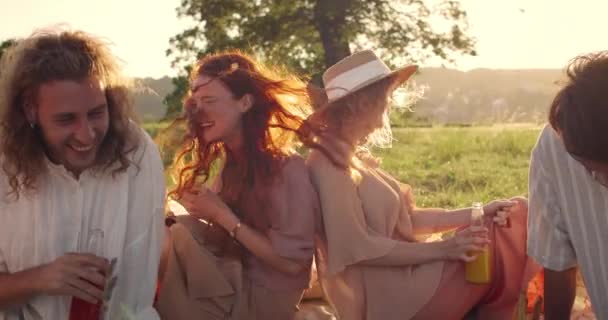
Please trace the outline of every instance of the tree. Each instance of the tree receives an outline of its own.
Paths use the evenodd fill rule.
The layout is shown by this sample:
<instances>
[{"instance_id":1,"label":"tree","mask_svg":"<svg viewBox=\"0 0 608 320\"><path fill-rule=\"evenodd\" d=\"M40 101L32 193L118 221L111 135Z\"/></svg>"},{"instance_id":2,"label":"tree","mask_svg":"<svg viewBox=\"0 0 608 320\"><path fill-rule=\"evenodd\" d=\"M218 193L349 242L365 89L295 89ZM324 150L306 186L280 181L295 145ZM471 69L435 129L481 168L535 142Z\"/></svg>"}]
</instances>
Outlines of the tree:
<instances>
[{"instance_id":1,"label":"tree","mask_svg":"<svg viewBox=\"0 0 608 320\"><path fill-rule=\"evenodd\" d=\"M167 106L167 110L165 115L165 119L170 119L174 118L180 114L182 107L182 99L187 92L188 84L188 79L186 75L181 75L172 79L172 82L174 89L173 91L165 96L163 103ZM189 73L190 67L186 67L183 73L187 75Z\"/></svg>"},{"instance_id":2,"label":"tree","mask_svg":"<svg viewBox=\"0 0 608 320\"><path fill-rule=\"evenodd\" d=\"M3 55L9 47L10 47L16 44L18 42L14 39L10 39L0 42L0 62ZM2 72L1 68L0 70L0 74ZM2 67L0 64L0 68Z\"/></svg>"},{"instance_id":3,"label":"tree","mask_svg":"<svg viewBox=\"0 0 608 320\"><path fill-rule=\"evenodd\" d=\"M0 44L0 59L6 50L7 49L13 45L16 44L16 40L12 39L7 39L9 40L2 41Z\"/></svg>"},{"instance_id":4,"label":"tree","mask_svg":"<svg viewBox=\"0 0 608 320\"><path fill-rule=\"evenodd\" d=\"M278 61L301 75L312 76L318 84L320 74L326 67L335 63L355 50L372 47L387 61L396 63L413 62L418 63L434 56L451 63L455 54L474 54L474 39L466 35L467 23L466 14L457 1L444 0L431 7L422 0L183 0L177 10L178 17L194 19L195 25L170 39L170 47L166 53L173 58L173 66L181 69L203 55L225 49L243 49L269 61ZM177 87L173 96L185 93L186 87ZM180 107L170 105L168 115L174 114Z\"/></svg>"}]
</instances>

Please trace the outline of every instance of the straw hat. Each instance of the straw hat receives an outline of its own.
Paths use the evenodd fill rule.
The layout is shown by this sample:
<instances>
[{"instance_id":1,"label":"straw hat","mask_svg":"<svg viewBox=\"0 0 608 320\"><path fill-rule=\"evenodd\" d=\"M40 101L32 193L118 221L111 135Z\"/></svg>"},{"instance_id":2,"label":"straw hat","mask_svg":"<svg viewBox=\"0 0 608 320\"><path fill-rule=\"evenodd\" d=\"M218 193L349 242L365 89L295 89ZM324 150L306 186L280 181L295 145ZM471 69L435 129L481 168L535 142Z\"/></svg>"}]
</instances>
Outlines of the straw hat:
<instances>
[{"instance_id":1,"label":"straw hat","mask_svg":"<svg viewBox=\"0 0 608 320\"><path fill-rule=\"evenodd\" d=\"M390 76L396 75L393 86L396 87L409 79L410 76L417 71L417 66L411 65L395 70L391 70L372 50L365 50L353 54L341 60L326 70L323 75L323 81L327 98L327 103L331 103L352 93Z\"/></svg>"}]
</instances>

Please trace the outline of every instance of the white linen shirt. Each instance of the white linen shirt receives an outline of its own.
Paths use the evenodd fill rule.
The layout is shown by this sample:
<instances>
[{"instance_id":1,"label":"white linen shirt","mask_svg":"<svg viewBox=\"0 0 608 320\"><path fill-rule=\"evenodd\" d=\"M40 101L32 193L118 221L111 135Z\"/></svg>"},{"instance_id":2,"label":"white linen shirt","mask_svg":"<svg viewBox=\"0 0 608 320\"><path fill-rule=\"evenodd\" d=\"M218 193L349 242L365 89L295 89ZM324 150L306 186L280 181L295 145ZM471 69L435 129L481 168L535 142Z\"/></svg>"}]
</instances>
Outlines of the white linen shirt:
<instances>
[{"instance_id":1,"label":"white linen shirt","mask_svg":"<svg viewBox=\"0 0 608 320\"><path fill-rule=\"evenodd\" d=\"M136 165L131 164L126 171L114 176L109 172L101 174L85 170L77 180L62 166L56 165L47 160L48 174L43 176L36 191L21 196L17 202L0 197L0 272L12 273L47 263L69 252L77 252L79 248L85 248L88 230L98 227L104 231L103 251L106 258L118 258L114 274L118 278L104 319L159 319L152 306L155 292L163 231L163 217L165 193L165 184L162 162L157 148L150 137L142 130L140 146L128 156ZM20 319L20 315L26 320L34 319L55 320L68 319L71 297L61 296L37 296L15 311L0 310L0 320ZM5 195L8 188L5 174L0 170L0 195Z\"/></svg>"}]
</instances>

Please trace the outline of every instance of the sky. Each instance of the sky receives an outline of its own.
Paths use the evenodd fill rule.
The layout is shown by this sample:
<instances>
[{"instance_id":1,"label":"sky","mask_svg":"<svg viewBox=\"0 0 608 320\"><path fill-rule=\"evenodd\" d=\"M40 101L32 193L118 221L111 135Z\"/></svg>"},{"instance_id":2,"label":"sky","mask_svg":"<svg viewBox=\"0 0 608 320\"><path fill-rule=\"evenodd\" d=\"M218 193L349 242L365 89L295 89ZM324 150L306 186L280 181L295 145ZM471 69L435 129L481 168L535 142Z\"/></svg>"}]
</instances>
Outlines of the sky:
<instances>
[{"instance_id":1,"label":"sky","mask_svg":"<svg viewBox=\"0 0 608 320\"><path fill-rule=\"evenodd\" d=\"M469 34L477 39L476 48L478 55L474 57L456 57L454 68L465 70L476 68L562 68L570 59L579 54L608 48L608 37L603 34L608 28L608 21L605 17L608 7L608 0L461 0L469 18ZM40 28L61 24L106 38L112 42L112 51L123 60L126 73L131 76L156 78L177 73L170 65L170 58L165 56L165 51L169 46L169 38L191 25L192 21L178 19L175 11L181 0L0 0L0 40L26 36ZM438 61L429 61L425 66L438 65Z\"/></svg>"}]
</instances>

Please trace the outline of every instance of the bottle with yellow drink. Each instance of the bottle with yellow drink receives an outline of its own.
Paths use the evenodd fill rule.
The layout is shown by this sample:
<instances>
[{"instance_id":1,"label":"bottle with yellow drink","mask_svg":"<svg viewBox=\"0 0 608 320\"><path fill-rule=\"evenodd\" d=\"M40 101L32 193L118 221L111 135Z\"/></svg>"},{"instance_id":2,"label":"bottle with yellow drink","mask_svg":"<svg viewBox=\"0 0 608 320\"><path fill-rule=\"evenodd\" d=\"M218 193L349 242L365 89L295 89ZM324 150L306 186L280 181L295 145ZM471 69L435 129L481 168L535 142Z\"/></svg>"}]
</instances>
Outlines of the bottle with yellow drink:
<instances>
[{"instance_id":1,"label":"bottle with yellow drink","mask_svg":"<svg viewBox=\"0 0 608 320\"><path fill-rule=\"evenodd\" d=\"M465 268L466 280L471 283L478 284L485 284L490 283L491 279L490 260L490 251L488 245L483 245L482 251L478 253L477 258L473 261L466 263ZM476 201L473 205L471 216L471 226L484 226L484 212L482 204ZM476 254L471 251L470 255Z\"/></svg>"}]
</instances>

